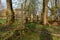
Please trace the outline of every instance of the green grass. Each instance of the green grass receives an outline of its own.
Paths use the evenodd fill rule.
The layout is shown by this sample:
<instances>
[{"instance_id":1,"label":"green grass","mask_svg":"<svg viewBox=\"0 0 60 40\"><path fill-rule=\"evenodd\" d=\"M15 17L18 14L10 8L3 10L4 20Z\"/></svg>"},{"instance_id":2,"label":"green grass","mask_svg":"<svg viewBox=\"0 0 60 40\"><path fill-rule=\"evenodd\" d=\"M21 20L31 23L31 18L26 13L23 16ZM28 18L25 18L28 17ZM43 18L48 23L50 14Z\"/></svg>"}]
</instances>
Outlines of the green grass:
<instances>
[{"instance_id":1,"label":"green grass","mask_svg":"<svg viewBox=\"0 0 60 40\"><path fill-rule=\"evenodd\" d=\"M53 34L60 34L60 26L52 26L52 25L51 26L46 25L45 27L44 25L40 25L40 24L34 24L34 23L33 24L27 24L28 27L30 27L31 26L31 28L33 28L33 26L30 25L34 25L34 28L36 28L38 31L41 31L41 28L44 28L51 32L51 33L53 33ZM32 39L31 39L31 37L27 37L26 39L28 40L35 40L36 37L36 40L40 40L40 38L38 34L36 35L36 33L35 34L33 34L33 32L30 32L30 34L27 34L27 36L30 36L30 34L32 35L33 34L33 36ZM56 36L51 36L53 40L60 40L60 38ZM43 38L43 36L41 36ZM34 35L35 35L35 36ZM38 36L37 36L38 35Z\"/></svg>"},{"instance_id":2,"label":"green grass","mask_svg":"<svg viewBox=\"0 0 60 40\"><path fill-rule=\"evenodd\" d=\"M0 24L2 24L6 22L6 20L4 19L0 19Z\"/></svg>"},{"instance_id":3,"label":"green grass","mask_svg":"<svg viewBox=\"0 0 60 40\"><path fill-rule=\"evenodd\" d=\"M53 33L55 33L59 34L60 32L60 26L50 26L46 25L46 26L34 23L30 23L26 24L27 29L28 28L26 32L25 30L25 36L20 38L19 40L41 40L41 37L44 39L43 35L42 37L39 31L41 31L42 28L44 28ZM60 37L54 36L50 36L54 39L52 40L60 40ZM15 27L19 25L15 24L12 26ZM0 34L3 34L5 32L0 32ZM38 31L34 32L36 29ZM34 30L32 31L30 30ZM1 21L2 21L2 20L1 19ZM14 39L13 38L13 40L14 40Z\"/></svg>"}]
</instances>

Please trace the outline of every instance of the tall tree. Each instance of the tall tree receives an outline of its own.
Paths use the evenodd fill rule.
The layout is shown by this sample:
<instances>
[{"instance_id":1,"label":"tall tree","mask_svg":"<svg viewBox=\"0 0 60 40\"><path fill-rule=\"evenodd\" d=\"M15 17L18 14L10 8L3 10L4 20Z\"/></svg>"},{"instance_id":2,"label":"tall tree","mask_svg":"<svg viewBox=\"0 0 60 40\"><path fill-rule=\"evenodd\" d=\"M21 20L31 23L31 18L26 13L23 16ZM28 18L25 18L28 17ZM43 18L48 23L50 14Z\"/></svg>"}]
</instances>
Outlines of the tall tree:
<instances>
[{"instance_id":1,"label":"tall tree","mask_svg":"<svg viewBox=\"0 0 60 40\"><path fill-rule=\"evenodd\" d=\"M34 5L32 0L30 0L29 6L29 10L30 18L31 19L30 22L33 22L34 18L33 20L34 14Z\"/></svg>"},{"instance_id":2,"label":"tall tree","mask_svg":"<svg viewBox=\"0 0 60 40\"><path fill-rule=\"evenodd\" d=\"M26 22L26 10L27 4L26 6L27 0L25 0L22 5L22 6L23 18L25 24Z\"/></svg>"},{"instance_id":3,"label":"tall tree","mask_svg":"<svg viewBox=\"0 0 60 40\"><path fill-rule=\"evenodd\" d=\"M55 5L57 8L57 0L55 0Z\"/></svg>"},{"instance_id":4,"label":"tall tree","mask_svg":"<svg viewBox=\"0 0 60 40\"><path fill-rule=\"evenodd\" d=\"M10 18L10 23L13 23L15 19L14 18L14 13L12 5L12 0L6 0L7 4L7 8L8 14L10 11L11 16L10 14L11 20Z\"/></svg>"},{"instance_id":5,"label":"tall tree","mask_svg":"<svg viewBox=\"0 0 60 40\"><path fill-rule=\"evenodd\" d=\"M45 26L48 22L48 17L47 19L48 15L48 4L49 0L43 0L43 23Z\"/></svg>"}]
</instances>

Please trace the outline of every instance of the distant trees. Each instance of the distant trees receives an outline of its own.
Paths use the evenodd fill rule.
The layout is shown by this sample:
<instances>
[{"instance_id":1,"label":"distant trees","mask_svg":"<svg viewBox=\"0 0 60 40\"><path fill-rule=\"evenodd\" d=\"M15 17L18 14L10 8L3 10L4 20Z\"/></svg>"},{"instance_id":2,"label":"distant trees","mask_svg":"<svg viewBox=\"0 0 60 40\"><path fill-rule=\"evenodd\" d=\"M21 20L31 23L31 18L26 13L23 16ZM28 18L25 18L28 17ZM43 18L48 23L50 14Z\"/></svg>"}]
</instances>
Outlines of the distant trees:
<instances>
[{"instance_id":1,"label":"distant trees","mask_svg":"<svg viewBox=\"0 0 60 40\"><path fill-rule=\"evenodd\" d=\"M34 5L32 0L30 0L29 6L30 4L29 9L30 17L31 21L29 22L33 22L33 18L34 14L33 16L34 12Z\"/></svg>"},{"instance_id":2,"label":"distant trees","mask_svg":"<svg viewBox=\"0 0 60 40\"><path fill-rule=\"evenodd\" d=\"M27 7L27 0L26 0L22 3L21 8L21 10L23 17L24 22L26 22L26 18L28 21L28 16L30 17L30 22L33 22L34 20L34 15L36 18L36 14L38 10L36 10L36 5L40 3L37 3L38 0L37 1L35 0L29 0L29 3ZM51 15L50 15L52 22L54 20L56 9L57 11L58 6L57 2L58 4L58 0L53 0L54 2L51 1L51 8L48 7L48 4L49 0L43 0L43 5L42 14L44 15L39 15L42 20L44 20L41 22L45 25L49 24L48 23L48 14L49 16L48 12L48 8L51 12ZM11 15L10 21L13 23L14 21L14 12L12 6L12 0L7 0L7 12L8 10L7 15L9 11ZM27 13L30 15L27 16ZM53 3L55 4L52 4ZM19 7L19 6L18 5L18 7ZM28 11L29 12L27 12L27 11ZM41 18L41 16L42 16L42 17ZM40 21L41 21L41 20L40 19Z\"/></svg>"},{"instance_id":3,"label":"distant trees","mask_svg":"<svg viewBox=\"0 0 60 40\"><path fill-rule=\"evenodd\" d=\"M27 0L26 0L21 4L21 8L22 12L21 10L23 20L23 24L27 23L26 22L26 17L27 17L26 13L27 5L26 6Z\"/></svg>"},{"instance_id":4,"label":"distant trees","mask_svg":"<svg viewBox=\"0 0 60 40\"><path fill-rule=\"evenodd\" d=\"M30 0L29 5L29 10L30 18L30 22L37 22L38 18L37 12L39 9L38 8L39 1L37 0ZM37 10L37 9L38 9L38 10Z\"/></svg>"},{"instance_id":5,"label":"distant trees","mask_svg":"<svg viewBox=\"0 0 60 40\"><path fill-rule=\"evenodd\" d=\"M57 17L56 16L58 14L58 12L56 12L60 7L58 6L59 5L58 0L54 0L54 2L52 1L54 4L51 3L52 5L51 5L51 8L48 7L51 12L51 15L50 16L52 21L54 20L56 20ZM54 4L55 4L55 5ZM54 6L53 5L54 5Z\"/></svg>"}]
</instances>

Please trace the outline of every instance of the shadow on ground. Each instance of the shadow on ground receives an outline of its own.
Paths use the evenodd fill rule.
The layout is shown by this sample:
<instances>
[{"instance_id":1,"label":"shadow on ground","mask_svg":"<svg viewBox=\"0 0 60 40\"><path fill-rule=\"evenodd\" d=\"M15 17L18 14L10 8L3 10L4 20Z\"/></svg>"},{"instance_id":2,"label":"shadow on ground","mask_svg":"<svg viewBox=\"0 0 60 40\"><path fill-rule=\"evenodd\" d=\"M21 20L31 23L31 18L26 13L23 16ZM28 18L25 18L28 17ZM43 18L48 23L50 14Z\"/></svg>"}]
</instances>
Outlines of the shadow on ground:
<instances>
[{"instance_id":1,"label":"shadow on ground","mask_svg":"<svg viewBox=\"0 0 60 40\"><path fill-rule=\"evenodd\" d=\"M40 34L40 40L53 40L51 33L50 35L51 32L44 28L42 28Z\"/></svg>"}]
</instances>

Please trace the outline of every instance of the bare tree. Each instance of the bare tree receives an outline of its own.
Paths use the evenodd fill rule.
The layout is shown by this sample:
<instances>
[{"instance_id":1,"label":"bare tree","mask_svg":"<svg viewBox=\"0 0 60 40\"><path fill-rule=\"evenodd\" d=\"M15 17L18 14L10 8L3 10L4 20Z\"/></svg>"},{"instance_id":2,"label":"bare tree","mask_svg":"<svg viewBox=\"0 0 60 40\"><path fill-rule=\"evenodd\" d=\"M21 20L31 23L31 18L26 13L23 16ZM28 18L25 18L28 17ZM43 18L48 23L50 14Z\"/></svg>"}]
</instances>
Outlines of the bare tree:
<instances>
[{"instance_id":1,"label":"bare tree","mask_svg":"<svg viewBox=\"0 0 60 40\"><path fill-rule=\"evenodd\" d=\"M6 0L7 4L7 10L9 14L9 11L11 15L9 16L11 16L10 23L13 23L15 19L14 18L14 13L12 5L12 0Z\"/></svg>"},{"instance_id":2,"label":"bare tree","mask_svg":"<svg viewBox=\"0 0 60 40\"><path fill-rule=\"evenodd\" d=\"M47 8L49 0L43 0L43 23L45 26L48 22L48 17L47 19L48 15L48 6Z\"/></svg>"}]
</instances>

